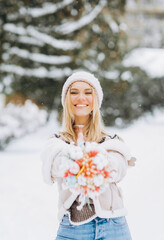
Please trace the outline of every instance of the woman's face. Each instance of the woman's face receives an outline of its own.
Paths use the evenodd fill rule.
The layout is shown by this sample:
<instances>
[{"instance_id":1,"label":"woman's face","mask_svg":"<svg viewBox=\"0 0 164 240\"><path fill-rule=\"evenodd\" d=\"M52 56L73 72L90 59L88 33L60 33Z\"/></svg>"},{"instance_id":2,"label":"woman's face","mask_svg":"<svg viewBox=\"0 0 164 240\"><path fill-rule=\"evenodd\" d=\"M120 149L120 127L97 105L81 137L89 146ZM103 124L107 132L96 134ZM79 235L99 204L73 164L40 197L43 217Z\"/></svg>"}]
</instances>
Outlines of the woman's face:
<instances>
[{"instance_id":1,"label":"woman's face","mask_svg":"<svg viewBox=\"0 0 164 240\"><path fill-rule=\"evenodd\" d=\"M72 84L70 88L70 95L72 111L76 118L77 117L82 117L86 116L87 117L93 109L93 90L92 88L88 83L80 81L77 81Z\"/></svg>"}]
</instances>

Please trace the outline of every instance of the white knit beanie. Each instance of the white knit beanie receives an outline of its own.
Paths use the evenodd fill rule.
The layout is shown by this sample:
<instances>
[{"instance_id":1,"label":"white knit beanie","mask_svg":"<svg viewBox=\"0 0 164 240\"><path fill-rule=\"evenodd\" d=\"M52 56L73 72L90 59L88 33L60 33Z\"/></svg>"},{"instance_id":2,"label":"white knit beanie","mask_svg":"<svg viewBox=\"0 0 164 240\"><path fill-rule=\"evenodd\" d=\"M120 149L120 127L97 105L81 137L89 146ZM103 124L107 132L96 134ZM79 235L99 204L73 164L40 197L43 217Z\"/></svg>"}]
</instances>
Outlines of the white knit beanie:
<instances>
[{"instance_id":1,"label":"white knit beanie","mask_svg":"<svg viewBox=\"0 0 164 240\"><path fill-rule=\"evenodd\" d=\"M74 73L69 77L67 78L63 86L62 91L62 99L61 99L63 107L64 107L65 100L67 92L70 86L73 82L79 81L83 81L89 83L94 89L96 93L98 100L99 108L100 108L102 103L103 97L103 93L99 80L92 74L88 72L83 71L79 71Z\"/></svg>"}]
</instances>

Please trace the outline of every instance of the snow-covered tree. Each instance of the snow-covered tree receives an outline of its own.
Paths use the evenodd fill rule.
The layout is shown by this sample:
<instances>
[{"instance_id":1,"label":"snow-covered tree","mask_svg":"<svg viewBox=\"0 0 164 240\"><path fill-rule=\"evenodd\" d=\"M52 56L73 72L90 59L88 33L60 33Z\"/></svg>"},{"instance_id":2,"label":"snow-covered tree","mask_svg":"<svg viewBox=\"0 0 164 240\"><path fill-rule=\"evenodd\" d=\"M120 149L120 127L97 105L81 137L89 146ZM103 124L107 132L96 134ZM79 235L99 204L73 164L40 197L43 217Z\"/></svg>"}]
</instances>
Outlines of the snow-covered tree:
<instances>
[{"instance_id":1,"label":"snow-covered tree","mask_svg":"<svg viewBox=\"0 0 164 240\"><path fill-rule=\"evenodd\" d=\"M7 94L23 92L24 95L35 99L40 103L44 104L51 108L57 108L59 101L57 97L60 93L63 82L75 69L85 69L94 73L102 79L104 78L104 71L108 71L121 59L124 52L124 36L119 19L119 15L123 12L125 1L119 0L93 0L89 1L85 0L72 0L48 1L39 0L31 1L19 0L15 1L11 0L1 0L1 7L0 11L1 19L1 31L2 35L1 42L1 62L0 67L3 90Z\"/></svg>"},{"instance_id":2,"label":"snow-covered tree","mask_svg":"<svg viewBox=\"0 0 164 240\"><path fill-rule=\"evenodd\" d=\"M37 0L33 1L27 0L0 0L0 31L1 37L0 60L0 91L8 95L21 93L26 97L34 99L39 103L44 105L51 109L60 109L60 94L63 83L68 76L76 69L84 69L94 73L100 80L104 90L104 100L102 108L102 112L107 125L116 124L121 126L140 116L146 111L151 111L156 106L164 106L163 92L163 77L155 78L150 81L150 76L138 67L127 67L122 65L122 60L125 54L131 48L129 44L126 24L123 17L126 0L93 0L89 1L85 0L59 0L51 1ZM146 1L138 1L128 0L132 3L132 8L137 2L143 5ZM153 34L155 44L157 44L157 35ZM149 25L155 34L156 28L152 28L151 23ZM128 16L126 21L133 21ZM158 90L155 94L152 88ZM145 44L149 43L146 39Z\"/></svg>"},{"instance_id":3,"label":"snow-covered tree","mask_svg":"<svg viewBox=\"0 0 164 240\"><path fill-rule=\"evenodd\" d=\"M47 112L43 109L39 109L39 107L34 103L29 100L25 101L24 105L16 105L12 103L10 103L5 106L3 106L3 100L0 95L0 146L0 150L6 147L9 142L15 138L18 138L24 136L25 134L33 132L46 123L47 117Z\"/></svg>"}]
</instances>

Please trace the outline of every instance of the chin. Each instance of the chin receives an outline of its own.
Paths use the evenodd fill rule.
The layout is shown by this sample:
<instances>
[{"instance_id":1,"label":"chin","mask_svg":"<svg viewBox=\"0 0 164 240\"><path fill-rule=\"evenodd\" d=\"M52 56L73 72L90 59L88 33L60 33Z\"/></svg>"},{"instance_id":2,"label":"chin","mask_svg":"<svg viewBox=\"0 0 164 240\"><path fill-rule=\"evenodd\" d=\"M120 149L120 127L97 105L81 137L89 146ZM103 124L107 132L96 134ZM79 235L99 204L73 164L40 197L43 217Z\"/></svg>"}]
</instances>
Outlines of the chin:
<instances>
[{"instance_id":1,"label":"chin","mask_svg":"<svg viewBox=\"0 0 164 240\"><path fill-rule=\"evenodd\" d=\"M74 115L80 117L82 117L87 116L85 117L89 116L90 113L75 113Z\"/></svg>"}]
</instances>

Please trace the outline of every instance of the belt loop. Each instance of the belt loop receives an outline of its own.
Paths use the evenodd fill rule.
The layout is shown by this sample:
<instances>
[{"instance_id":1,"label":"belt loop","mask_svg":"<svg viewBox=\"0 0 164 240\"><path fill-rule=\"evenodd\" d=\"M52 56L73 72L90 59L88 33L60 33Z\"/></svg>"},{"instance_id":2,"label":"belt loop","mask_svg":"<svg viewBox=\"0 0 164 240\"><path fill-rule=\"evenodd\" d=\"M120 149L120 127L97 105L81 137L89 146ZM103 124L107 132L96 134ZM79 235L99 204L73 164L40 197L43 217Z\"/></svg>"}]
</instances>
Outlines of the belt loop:
<instances>
[{"instance_id":1,"label":"belt loop","mask_svg":"<svg viewBox=\"0 0 164 240\"><path fill-rule=\"evenodd\" d=\"M94 219L96 223L98 222L97 217Z\"/></svg>"}]
</instances>

